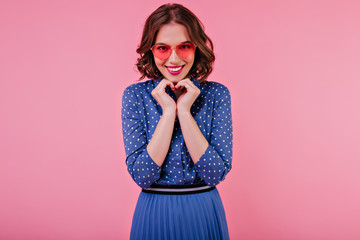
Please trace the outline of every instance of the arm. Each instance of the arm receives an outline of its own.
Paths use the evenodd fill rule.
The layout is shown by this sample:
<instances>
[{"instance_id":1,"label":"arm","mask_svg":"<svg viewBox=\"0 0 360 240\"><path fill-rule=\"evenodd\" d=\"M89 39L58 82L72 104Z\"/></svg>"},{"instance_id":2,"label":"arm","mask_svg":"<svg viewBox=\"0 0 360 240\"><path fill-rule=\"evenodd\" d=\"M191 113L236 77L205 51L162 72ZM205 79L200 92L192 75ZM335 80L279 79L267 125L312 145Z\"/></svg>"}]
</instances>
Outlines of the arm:
<instances>
[{"instance_id":1,"label":"arm","mask_svg":"<svg viewBox=\"0 0 360 240\"><path fill-rule=\"evenodd\" d=\"M174 125L176 110L171 111L172 108L163 106L164 111L148 144L147 143L146 130L144 126L143 121L139 113L136 94L132 89L128 87L124 91L122 99L122 124L124 143L126 154L126 160L127 168L132 178L140 187L145 188L149 187L154 182L160 178L161 166L165 158L169 148ZM157 90L162 91L166 86L159 84ZM155 90L153 95L160 100L157 101L163 103L162 99L159 99ZM163 96L163 93L160 94L162 98L166 97L174 100L164 92L168 96ZM171 101L169 105L171 106Z\"/></svg>"},{"instance_id":2,"label":"arm","mask_svg":"<svg viewBox=\"0 0 360 240\"><path fill-rule=\"evenodd\" d=\"M195 120L191 114L190 112L180 112L179 111L178 116L180 123L181 130L184 138L185 143L190 155L193 162L196 163L201 157L203 155L209 144L205 137L204 137Z\"/></svg>"},{"instance_id":3,"label":"arm","mask_svg":"<svg viewBox=\"0 0 360 240\"><path fill-rule=\"evenodd\" d=\"M150 186L153 182L160 178L161 167L156 164L150 156L146 148L147 143L146 132L144 125L138 110L137 100L135 94L135 92L128 87L124 91L122 99L122 109L121 111L123 136L126 155L126 162L128 171L137 185L143 188Z\"/></svg>"},{"instance_id":4,"label":"arm","mask_svg":"<svg viewBox=\"0 0 360 240\"><path fill-rule=\"evenodd\" d=\"M224 86L218 87L217 95L213 113L213 121L211 131L210 141L208 142L202 134L196 122L193 118L189 111L185 111L178 112L181 127L185 142L198 174L208 185L214 186L224 180L227 174L231 169L232 165L232 127L231 104L231 100L229 90Z\"/></svg>"},{"instance_id":5,"label":"arm","mask_svg":"<svg viewBox=\"0 0 360 240\"><path fill-rule=\"evenodd\" d=\"M162 166L162 165L167 154L170 146L170 143L173 131L176 114L175 110L174 113L164 113L161 117L157 125L153 135L147 147L147 150L150 155L154 161L158 166ZM169 124L172 123L174 124Z\"/></svg>"},{"instance_id":6,"label":"arm","mask_svg":"<svg viewBox=\"0 0 360 240\"><path fill-rule=\"evenodd\" d=\"M176 116L176 104L174 100L166 93L165 89L167 86L174 87L173 83L165 79L163 79L158 85L151 93L161 107L163 111L162 115L158 123L150 141L147 147L147 151L158 166L162 166L163 163L169 150L171 140Z\"/></svg>"}]
</instances>

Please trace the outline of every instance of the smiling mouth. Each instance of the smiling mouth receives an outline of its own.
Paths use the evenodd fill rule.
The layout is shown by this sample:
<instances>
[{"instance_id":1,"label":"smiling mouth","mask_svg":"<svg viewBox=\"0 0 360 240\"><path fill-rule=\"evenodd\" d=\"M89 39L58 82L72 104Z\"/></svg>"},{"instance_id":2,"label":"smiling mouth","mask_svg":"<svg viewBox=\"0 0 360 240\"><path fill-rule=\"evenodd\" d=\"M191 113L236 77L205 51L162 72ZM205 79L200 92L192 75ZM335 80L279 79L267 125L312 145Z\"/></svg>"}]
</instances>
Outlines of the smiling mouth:
<instances>
[{"instance_id":1,"label":"smiling mouth","mask_svg":"<svg viewBox=\"0 0 360 240\"><path fill-rule=\"evenodd\" d=\"M170 74L175 75L179 74L181 72L185 65L181 65L183 66L171 66L173 67L166 66L167 69Z\"/></svg>"}]
</instances>

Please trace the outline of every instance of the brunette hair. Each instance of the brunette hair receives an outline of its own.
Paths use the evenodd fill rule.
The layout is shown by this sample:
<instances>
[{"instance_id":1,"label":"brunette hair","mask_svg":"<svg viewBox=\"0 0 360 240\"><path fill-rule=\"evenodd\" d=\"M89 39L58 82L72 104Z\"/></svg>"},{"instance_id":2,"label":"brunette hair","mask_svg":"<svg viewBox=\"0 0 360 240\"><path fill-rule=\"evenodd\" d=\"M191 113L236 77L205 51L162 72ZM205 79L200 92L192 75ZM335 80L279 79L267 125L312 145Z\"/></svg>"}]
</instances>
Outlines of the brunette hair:
<instances>
[{"instance_id":1,"label":"brunette hair","mask_svg":"<svg viewBox=\"0 0 360 240\"><path fill-rule=\"evenodd\" d=\"M180 24L186 27L191 41L196 44L197 47L195 53L195 57L193 65L188 74L193 77L199 79L199 81L205 81L212 71L215 58L213 50L213 44L210 38L205 34L203 25L196 15L191 12L190 10L179 4L171 3L173 4L168 3L161 6L157 9L147 18L143 31L141 42L136 51L140 56L137 60L136 66L142 75L139 80L143 80L146 76L150 79L157 79L163 77L163 76L156 66L152 52L150 49L155 42L156 36L160 28L165 24L173 22Z\"/></svg>"}]
</instances>

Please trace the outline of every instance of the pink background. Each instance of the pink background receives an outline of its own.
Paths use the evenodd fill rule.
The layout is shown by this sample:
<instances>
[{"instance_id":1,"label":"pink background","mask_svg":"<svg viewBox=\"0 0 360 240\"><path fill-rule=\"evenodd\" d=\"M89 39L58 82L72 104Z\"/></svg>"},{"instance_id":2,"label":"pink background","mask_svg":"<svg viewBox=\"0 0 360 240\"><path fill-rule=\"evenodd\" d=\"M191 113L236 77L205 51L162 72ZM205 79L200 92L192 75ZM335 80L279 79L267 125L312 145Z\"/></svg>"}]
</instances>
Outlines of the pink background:
<instances>
[{"instance_id":1,"label":"pink background","mask_svg":"<svg viewBox=\"0 0 360 240\"><path fill-rule=\"evenodd\" d=\"M218 81L230 88L233 103L234 147L233 169L218 187L225 206L231 239L263 240L339 240L360 239L360 179L359 175L360 161L360 26L360 1L235 1L186 0L179 1L196 13L205 25L206 31L214 41L216 58L215 69L209 80ZM135 52L146 16L166 1L130 1L128 5L120 1L27 1L1 0L0 6L0 240L67 240L128 239L132 216L140 189L132 180L126 169L120 116L122 90L140 77L133 67L137 56Z\"/></svg>"}]
</instances>

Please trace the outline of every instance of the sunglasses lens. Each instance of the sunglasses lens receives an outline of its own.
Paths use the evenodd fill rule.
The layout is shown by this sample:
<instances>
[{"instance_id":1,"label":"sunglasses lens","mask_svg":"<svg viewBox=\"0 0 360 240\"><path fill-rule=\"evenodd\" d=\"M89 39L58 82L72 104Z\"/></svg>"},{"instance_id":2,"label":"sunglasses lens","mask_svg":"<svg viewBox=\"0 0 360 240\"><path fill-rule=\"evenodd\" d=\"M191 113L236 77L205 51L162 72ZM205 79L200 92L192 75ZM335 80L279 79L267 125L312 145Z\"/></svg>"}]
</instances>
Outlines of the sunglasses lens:
<instances>
[{"instance_id":1,"label":"sunglasses lens","mask_svg":"<svg viewBox=\"0 0 360 240\"><path fill-rule=\"evenodd\" d=\"M170 57L172 50L170 46L166 45L154 45L151 50L152 50L154 56L159 59L162 60L164 60ZM185 59L195 52L195 45L192 43L183 43L185 44L180 44L176 46L176 52L179 57Z\"/></svg>"},{"instance_id":2,"label":"sunglasses lens","mask_svg":"<svg viewBox=\"0 0 360 240\"><path fill-rule=\"evenodd\" d=\"M177 45L176 50L177 53L179 57L185 59L187 58L194 53L195 49L195 45L191 43L183 43L185 44L181 44Z\"/></svg>"},{"instance_id":3,"label":"sunglasses lens","mask_svg":"<svg viewBox=\"0 0 360 240\"><path fill-rule=\"evenodd\" d=\"M171 50L170 46L164 45L157 45L152 48L152 53L153 51L154 56L162 60L167 59L171 54Z\"/></svg>"}]
</instances>

